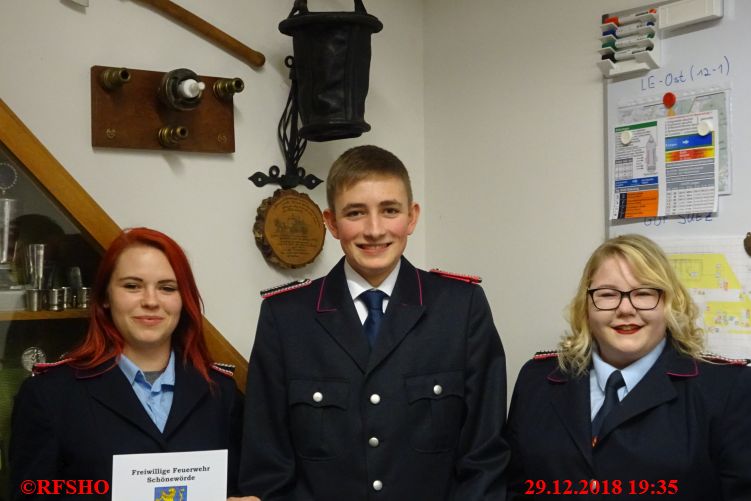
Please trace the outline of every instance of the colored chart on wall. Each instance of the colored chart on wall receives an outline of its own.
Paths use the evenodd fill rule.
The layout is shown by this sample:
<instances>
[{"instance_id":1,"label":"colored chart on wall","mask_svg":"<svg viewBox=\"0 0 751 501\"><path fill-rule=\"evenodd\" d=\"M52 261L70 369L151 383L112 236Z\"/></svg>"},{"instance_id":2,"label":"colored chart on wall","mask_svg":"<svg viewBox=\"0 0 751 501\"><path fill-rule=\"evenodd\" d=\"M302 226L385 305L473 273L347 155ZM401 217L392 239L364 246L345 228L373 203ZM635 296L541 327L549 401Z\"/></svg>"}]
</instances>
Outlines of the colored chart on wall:
<instances>
[{"instance_id":1,"label":"colored chart on wall","mask_svg":"<svg viewBox=\"0 0 751 501\"><path fill-rule=\"evenodd\" d=\"M649 121L668 116L683 115L713 110L718 111L717 124L718 172L718 194L725 195L732 193L731 161L727 141L730 132L728 119L729 115L730 90L713 87L673 92L675 103L669 110L658 96L621 103L618 107L616 122L624 124ZM723 61L714 71L720 71L728 65Z\"/></svg>"},{"instance_id":2,"label":"colored chart on wall","mask_svg":"<svg viewBox=\"0 0 751 501\"><path fill-rule=\"evenodd\" d=\"M739 235L730 237L659 238L654 240L668 253L669 258L681 281L689 290L700 311L699 323L705 330L708 350L728 357L751 358L751 260L742 247L737 244L743 237Z\"/></svg>"},{"instance_id":3,"label":"colored chart on wall","mask_svg":"<svg viewBox=\"0 0 751 501\"><path fill-rule=\"evenodd\" d=\"M612 191L609 196L612 202L610 220L685 215L699 213L716 212L718 203L718 132L712 129L719 122L717 109L705 112L685 114L659 118L653 121L616 126L611 135L611 149L614 153L610 173Z\"/></svg>"}]
</instances>

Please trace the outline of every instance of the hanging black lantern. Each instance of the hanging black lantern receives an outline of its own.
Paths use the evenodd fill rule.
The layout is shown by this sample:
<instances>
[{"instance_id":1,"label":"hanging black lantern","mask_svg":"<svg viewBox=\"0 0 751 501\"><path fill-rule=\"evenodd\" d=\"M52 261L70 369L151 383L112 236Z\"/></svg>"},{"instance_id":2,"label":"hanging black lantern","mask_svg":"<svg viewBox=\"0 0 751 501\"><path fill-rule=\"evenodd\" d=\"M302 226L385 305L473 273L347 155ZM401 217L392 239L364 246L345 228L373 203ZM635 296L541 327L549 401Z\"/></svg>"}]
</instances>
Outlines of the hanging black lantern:
<instances>
[{"instance_id":1,"label":"hanging black lantern","mask_svg":"<svg viewBox=\"0 0 751 501\"><path fill-rule=\"evenodd\" d=\"M293 37L294 69L297 86L297 99L302 126L299 131L301 137L315 142L357 137L371 129L364 119L365 101L369 85L369 73L371 53L371 34L381 31L383 25L377 18L367 13L361 0L355 0L355 12L308 12L307 0L296 0L288 18L279 24L279 31Z\"/></svg>"}]
</instances>

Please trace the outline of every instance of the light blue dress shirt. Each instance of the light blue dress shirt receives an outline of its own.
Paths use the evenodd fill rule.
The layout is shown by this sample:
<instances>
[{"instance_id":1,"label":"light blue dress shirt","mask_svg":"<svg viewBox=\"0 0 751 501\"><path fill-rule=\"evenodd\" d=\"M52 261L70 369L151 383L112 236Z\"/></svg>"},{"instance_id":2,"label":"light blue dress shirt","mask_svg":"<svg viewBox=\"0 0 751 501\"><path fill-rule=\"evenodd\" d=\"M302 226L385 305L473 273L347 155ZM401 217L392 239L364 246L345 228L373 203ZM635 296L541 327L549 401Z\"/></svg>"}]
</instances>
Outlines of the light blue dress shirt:
<instances>
[{"instance_id":1,"label":"light blue dress shirt","mask_svg":"<svg viewBox=\"0 0 751 501\"><path fill-rule=\"evenodd\" d=\"M666 339L664 339L647 354L624 369L620 369L625 385L618 390L618 397L620 402L633 389L652 367L659 357L665 347ZM600 356L596 348L592 352L593 365L590 371L590 387L591 419L593 420L598 411L603 404L605 397L605 387L607 380L611 373L617 369L604 361Z\"/></svg>"},{"instance_id":2,"label":"light blue dress shirt","mask_svg":"<svg viewBox=\"0 0 751 501\"><path fill-rule=\"evenodd\" d=\"M123 372L145 410L159 430L163 433L173 400L175 380L174 353L172 350L167 366L162 374L151 384L146 380L142 370L137 366L125 355L121 354L118 361L119 368Z\"/></svg>"}]
</instances>

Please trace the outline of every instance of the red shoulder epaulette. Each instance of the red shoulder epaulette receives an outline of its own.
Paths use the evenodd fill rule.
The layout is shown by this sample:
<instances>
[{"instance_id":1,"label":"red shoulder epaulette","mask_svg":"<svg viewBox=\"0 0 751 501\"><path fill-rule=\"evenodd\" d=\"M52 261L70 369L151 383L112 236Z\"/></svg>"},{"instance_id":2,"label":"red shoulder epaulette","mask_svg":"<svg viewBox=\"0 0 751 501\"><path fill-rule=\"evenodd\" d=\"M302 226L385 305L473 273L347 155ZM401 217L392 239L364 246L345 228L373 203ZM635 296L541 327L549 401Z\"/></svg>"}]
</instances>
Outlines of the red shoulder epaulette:
<instances>
[{"instance_id":1,"label":"red shoulder epaulette","mask_svg":"<svg viewBox=\"0 0 751 501\"><path fill-rule=\"evenodd\" d=\"M745 366L751 364L751 360L743 358L730 358L722 356L717 354L711 353L702 353L701 356L702 359L712 363L727 365L732 365Z\"/></svg>"},{"instance_id":2,"label":"red shoulder epaulette","mask_svg":"<svg viewBox=\"0 0 751 501\"><path fill-rule=\"evenodd\" d=\"M549 350L545 351L537 351L533 357L533 360L544 360L554 358L558 358L559 354L559 352L554 350Z\"/></svg>"},{"instance_id":3,"label":"red shoulder epaulette","mask_svg":"<svg viewBox=\"0 0 751 501\"><path fill-rule=\"evenodd\" d=\"M34 364L32 368L32 375L34 376L45 373L49 369L54 367L63 365L71 361L71 358L67 358L55 362L51 362L39 363Z\"/></svg>"},{"instance_id":4,"label":"red shoulder epaulette","mask_svg":"<svg viewBox=\"0 0 751 501\"><path fill-rule=\"evenodd\" d=\"M212 369L220 373L233 378L234 374L235 366L230 364L220 363L216 362L211 365Z\"/></svg>"},{"instance_id":5,"label":"red shoulder epaulette","mask_svg":"<svg viewBox=\"0 0 751 501\"><path fill-rule=\"evenodd\" d=\"M482 278L478 276L461 274L444 271L437 268L434 268L428 271L438 275L444 277L462 281L474 284L478 284L482 282Z\"/></svg>"},{"instance_id":6,"label":"red shoulder epaulette","mask_svg":"<svg viewBox=\"0 0 751 501\"><path fill-rule=\"evenodd\" d=\"M309 286L313 281L309 279L300 279L288 283L261 290L260 293L261 297L265 299L276 295L284 293L304 287Z\"/></svg>"}]
</instances>

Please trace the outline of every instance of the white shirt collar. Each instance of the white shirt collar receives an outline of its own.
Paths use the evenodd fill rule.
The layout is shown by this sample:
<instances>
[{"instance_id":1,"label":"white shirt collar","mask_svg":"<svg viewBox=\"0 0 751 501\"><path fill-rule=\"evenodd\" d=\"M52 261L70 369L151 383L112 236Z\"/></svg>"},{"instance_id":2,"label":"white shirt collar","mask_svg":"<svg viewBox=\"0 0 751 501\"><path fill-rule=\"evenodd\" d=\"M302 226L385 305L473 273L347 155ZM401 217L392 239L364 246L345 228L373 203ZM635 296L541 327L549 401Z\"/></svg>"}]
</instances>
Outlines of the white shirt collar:
<instances>
[{"instance_id":1,"label":"white shirt collar","mask_svg":"<svg viewBox=\"0 0 751 501\"><path fill-rule=\"evenodd\" d=\"M365 322L368 315L367 307L359 296L364 292L368 290L374 289L366 280L353 269L345 259L344 269L349 291L353 300L354 306L361 323ZM401 264L401 259L392 271L380 285L376 289L381 291L388 295L383 300L382 306L384 313L387 308L396 283Z\"/></svg>"},{"instance_id":2,"label":"white shirt collar","mask_svg":"<svg viewBox=\"0 0 751 501\"><path fill-rule=\"evenodd\" d=\"M392 271L377 288L372 287L367 280L357 273L345 259L344 266L345 275L350 293L353 300L357 298L361 293L367 290L376 289L382 291L390 298L393 292L401 265L401 258Z\"/></svg>"}]
</instances>

